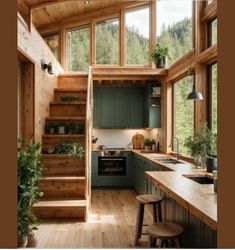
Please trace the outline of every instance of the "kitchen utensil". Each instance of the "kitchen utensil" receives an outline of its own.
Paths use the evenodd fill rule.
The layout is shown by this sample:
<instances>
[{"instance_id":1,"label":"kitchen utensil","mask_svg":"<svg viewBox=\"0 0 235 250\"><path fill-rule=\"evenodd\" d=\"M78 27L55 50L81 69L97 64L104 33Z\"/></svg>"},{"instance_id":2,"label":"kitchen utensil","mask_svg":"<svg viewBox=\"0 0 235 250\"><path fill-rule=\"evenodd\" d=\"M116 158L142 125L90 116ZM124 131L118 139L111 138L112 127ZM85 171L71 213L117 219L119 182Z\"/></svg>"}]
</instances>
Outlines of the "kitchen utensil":
<instances>
[{"instance_id":1,"label":"kitchen utensil","mask_svg":"<svg viewBox=\"0 0 235 250\"><path fill-rule=\"evenodd\" d=\"M133 149L141 149L143 144L144 138L145 137L141 134L138 133L132 137Z\"/></svg>"}]
</instances>

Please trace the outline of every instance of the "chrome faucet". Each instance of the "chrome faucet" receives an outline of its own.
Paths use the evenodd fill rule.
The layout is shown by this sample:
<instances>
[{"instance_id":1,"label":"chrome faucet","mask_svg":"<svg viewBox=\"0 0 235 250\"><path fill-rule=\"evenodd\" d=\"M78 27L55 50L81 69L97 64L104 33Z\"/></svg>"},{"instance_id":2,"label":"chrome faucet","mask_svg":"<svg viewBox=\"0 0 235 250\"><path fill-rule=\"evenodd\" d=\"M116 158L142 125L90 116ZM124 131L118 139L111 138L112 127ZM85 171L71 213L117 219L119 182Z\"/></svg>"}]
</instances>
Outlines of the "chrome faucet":
<instances>
[{"instance_id":1,"label":"chrome faucet","mask_svg":"<svg viewBox=\"0 0 235 250\"><path fill-rule=\"evenodd\" d=\"M176 139L177 145L177 151L176 156L178 161L180 155L179 150L179 139L176 137L172 137L171 141L170 146L172 149L173 151L174 149L173 150L174 144L174 139Z\"/></svg>"}]
</instances>

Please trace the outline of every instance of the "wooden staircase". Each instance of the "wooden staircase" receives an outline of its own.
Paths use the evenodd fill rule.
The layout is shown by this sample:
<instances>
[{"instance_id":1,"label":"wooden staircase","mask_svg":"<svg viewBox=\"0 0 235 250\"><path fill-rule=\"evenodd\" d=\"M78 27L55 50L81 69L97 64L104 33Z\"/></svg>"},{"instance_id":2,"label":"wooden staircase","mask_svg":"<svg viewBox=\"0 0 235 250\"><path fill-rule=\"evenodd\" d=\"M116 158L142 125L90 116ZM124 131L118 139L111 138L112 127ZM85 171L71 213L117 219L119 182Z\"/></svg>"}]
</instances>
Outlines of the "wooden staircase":
<instances>
[{"instance_id":1,"label":"wooden staircase","mask_svg":"<svg viewBox=\"0 0 235 250\"><path fill-rule=\"evenodd\" d=\"M41 190L44 194L40 201L33 206L34 213L39 217L69 217L81 219L82 221L86 221L88 203L87 198L87 174L85 157L81 159L62 154L42 154L43 174L39 184ZM44 134L42 137L42 147L47 148L51 146L55 146L58 142L64 141L69 142L81 142L86 149L86 110L87 88L87 75L66 75L59 75L58 87L54 91L54 101L50 103L50 116L45 118L46 122L53 121L63 122L65 124L74 121L82 123L84 128L84 134ZM79 97L79 101L62 101L62 97L66 96Z\"/></svg>"}]
</instances>

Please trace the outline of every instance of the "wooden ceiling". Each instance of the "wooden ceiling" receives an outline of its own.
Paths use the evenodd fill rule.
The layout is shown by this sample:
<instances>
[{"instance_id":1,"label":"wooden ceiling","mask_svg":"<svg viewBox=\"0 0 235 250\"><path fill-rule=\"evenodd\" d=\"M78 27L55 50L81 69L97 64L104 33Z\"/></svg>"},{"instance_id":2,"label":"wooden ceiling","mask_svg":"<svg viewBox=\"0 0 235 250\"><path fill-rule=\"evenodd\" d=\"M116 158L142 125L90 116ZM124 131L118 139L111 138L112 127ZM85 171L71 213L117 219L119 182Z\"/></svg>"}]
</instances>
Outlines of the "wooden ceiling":
<instances>
[{"instance_id":1,"label":"wooden ceiling","mask_svg":"<svg viewBox=\"0 0 235 250\"><path fill-rule=\"evenodd\" d=\"M18 10L23 15L28 15L30 8L32 11L32 19L34 24L37 28L44 27L49 24L58 22L64 19L85 13L104 8L118 5L129 2L136 2L133 0L89 0L89 3L85 5L84 0L17 0Z\"/></svg>"}]
</instances>

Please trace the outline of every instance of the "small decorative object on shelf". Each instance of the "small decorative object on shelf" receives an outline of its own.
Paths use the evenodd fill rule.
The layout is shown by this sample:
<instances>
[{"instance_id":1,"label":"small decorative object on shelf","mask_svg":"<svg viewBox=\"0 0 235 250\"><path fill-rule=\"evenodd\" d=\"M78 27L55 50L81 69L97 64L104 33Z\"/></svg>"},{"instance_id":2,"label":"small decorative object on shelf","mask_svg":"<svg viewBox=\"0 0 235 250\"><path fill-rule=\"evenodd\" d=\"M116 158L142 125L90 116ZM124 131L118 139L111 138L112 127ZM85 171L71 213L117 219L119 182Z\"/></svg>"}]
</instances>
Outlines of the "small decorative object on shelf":
<instances>
[{"instance_id":1,"label":"small decorative object on shelf","mask_svg":"<svg viewBox=\"0 0 235 250\"><path fill-rule=\"evenodd\" d=\"M98 139L99 138L95 138L93 135L92 138L92 149L95 150L97 148L96 143Z\"/></svg>"},{"instance_id":2,"label":"small decorative object on shelf","mask_svg":"<svg viewBox=\"0 0 235 250\"><path fill-rule=\"evenodd\" d=\"M166 64L166 59L168 56L169 60L170 58L168 51L168 48L166 47L161 46L160 44L156 44L154 50L151 55L151 57L155 63L157 69L158 68L165 68Z\"/></svg>"},{"instance_id":3,"label":"small decorative object on shelf","mask_svg":"<svg viewBox=\"0 0 235 250\"><path fill-rule=\"evenodd\" d=\"M157 96L161 95L161 87L152 87L152 94L153 96Z\"/></svg>"},{"instance_id":4,"label":"small decorative object on shelf","mask_svg":"<svg viewBox=\"0 0 235 250\"><path fill-rule=\"evenodd\" d=\"M152 146L151 144L152 148L152 151L156 151L156 142L153 138L152 140Z\"/></svg>"}]
</instances>

